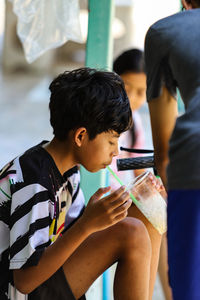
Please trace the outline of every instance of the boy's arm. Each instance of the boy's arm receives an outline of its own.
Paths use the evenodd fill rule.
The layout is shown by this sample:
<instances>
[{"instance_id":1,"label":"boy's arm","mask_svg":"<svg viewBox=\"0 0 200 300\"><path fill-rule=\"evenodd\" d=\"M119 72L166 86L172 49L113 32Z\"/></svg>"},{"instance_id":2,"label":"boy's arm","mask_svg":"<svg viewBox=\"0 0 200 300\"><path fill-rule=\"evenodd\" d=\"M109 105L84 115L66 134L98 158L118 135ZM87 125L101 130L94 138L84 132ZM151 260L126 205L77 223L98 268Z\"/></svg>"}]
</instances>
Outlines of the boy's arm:
<instances>
[{"instance_id":1,"label":"boy's arm","mask_svg":"<svg viewBox=\"0 0 200 300\"><path fill-rule=\"evenodd\" d=\"M23 269L13 270L14 278L14 282L17 289L24 294L28 294L45 281L49 278L63 265L66 260L89 235L90 234L89 229L80 218L75 224L60 237L50 246L45 249L41 257L37 266L33 266Z\"/></svg>"},{"instance_id":2,"label":"boy's arm","mask_svg":"<svg viewBox=\"0 0 200 300\"><path fill-rule=\"evenodd\" d=\"M157 98L153 99L148 102L150 114L153 141L155 157L155 162L158 173L160 175L166 188L166 168L168 161L168 156L169 140L171 136L175 123L178 114L177 105L177 101L169 92L164 86L161 95Z\"/></svg>"},{"instance_id":3,"label":"boy's arm","mask_svg":"<svg viewBox=\"0 0 200 300\"><path fill-rule=\"evenodd\" d=\"M62 266L69 257L89 235L97 231L102 230L115 224L127 216L127 211L132 202L129 198L129 194L124 191L124 186L108 196L100 198L111 189L109 188L100 188L91 198L83 214L78 221L51 245L45 249L37 266L31 266L24 269L13 270L15 287L22 293L28 294L49 278Z\"/></svg>"}]
</instances>

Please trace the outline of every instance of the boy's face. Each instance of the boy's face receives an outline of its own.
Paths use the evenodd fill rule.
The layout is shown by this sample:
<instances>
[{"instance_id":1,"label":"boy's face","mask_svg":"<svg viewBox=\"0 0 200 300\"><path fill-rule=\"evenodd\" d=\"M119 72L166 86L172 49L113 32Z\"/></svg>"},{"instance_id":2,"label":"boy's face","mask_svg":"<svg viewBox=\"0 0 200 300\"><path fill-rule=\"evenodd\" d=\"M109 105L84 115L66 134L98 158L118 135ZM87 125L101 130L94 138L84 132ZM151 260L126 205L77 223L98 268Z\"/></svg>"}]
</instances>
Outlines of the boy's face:
<instances>
[{"instance_id":1,"label":"boy's face","mask_svg":"<svg viewBox=\"0 0 200 300\"><path fill-rule=\"evenodd\" d=\"M134 111L140 108L144 103L146 99L146 74L141 72L142 73L137 73L129 72L120 75L123 81L124 81L126 92L130 102L130 104L132 111Z\"/></svg>"},{"instance_id":2,"label":"boy's face","mask_svg":"<svg viewBox=\"0 0 200 300\"><path fill-rule=\"evenodd\" d=\"M110 164L114 156L118 155L118 144L119 134L113 131L109 131L111 132L104 132L100 134L97 135L93 140L89 140L88 134L86 133L79 152L79 163L83 165L88 171L92 172L96 172Z\"/></svg>"}]
</instances>

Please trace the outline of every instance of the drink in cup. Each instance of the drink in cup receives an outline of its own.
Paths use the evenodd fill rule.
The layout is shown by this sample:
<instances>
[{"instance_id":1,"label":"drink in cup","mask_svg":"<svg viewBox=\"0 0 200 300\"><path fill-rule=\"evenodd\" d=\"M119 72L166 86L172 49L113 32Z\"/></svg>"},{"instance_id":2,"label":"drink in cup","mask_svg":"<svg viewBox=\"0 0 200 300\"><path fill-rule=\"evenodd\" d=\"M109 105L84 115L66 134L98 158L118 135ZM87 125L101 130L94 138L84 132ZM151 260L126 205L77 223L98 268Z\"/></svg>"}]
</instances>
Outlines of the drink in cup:
<instances>
[{"instance_id":1,"label":"drink in cup","mask_svg":"<svg viewBox=\"0 0 200 300\"><path fill-rule=\"evenodd\" d=\"M152 224L162 235L167 229L167 207L166 203L164 199L159 192L155 187L152 182L150 178L150 173L151 172L147 171L135 178L132 182L128 184L127 189L136 199L137 201L136 205L138 208ZM155 176L152 173L151 176Z\"/></svg>"}]
</instances>

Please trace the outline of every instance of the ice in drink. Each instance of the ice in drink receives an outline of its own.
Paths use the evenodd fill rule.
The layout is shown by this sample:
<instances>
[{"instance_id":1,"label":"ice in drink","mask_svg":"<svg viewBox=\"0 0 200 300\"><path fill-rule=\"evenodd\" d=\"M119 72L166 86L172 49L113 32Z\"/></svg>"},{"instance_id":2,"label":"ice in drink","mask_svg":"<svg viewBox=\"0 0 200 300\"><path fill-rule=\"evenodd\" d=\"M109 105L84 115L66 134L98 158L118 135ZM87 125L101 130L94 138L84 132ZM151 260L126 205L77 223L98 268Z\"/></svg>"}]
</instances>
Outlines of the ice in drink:
<instances>
[{"instance_id":1,"label":"ice in drink","mask_svg":"<svg viewBox=\"0 0 200 300\"><path fill-rule=\"evenodd\" d=\"M136 204L138 208L152 224L159 232L161 234L163 234L167 229L167 206L165 201L159 192L153 185L151 180L149 177L150 172L146 172L141 175L137 177L134 181L127 186L127 190L131 192L136 199L138 200L137 204Z\"/></svg>"}]
</instances>

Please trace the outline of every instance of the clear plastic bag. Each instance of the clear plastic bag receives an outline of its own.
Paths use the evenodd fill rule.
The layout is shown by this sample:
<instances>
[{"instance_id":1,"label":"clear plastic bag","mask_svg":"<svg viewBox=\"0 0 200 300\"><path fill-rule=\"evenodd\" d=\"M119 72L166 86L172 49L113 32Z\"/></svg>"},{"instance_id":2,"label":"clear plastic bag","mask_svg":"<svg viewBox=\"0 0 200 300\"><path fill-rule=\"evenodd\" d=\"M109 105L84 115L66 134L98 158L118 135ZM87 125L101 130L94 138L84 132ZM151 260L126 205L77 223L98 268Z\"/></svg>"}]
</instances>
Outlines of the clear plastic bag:
<instances>
[{"instance_id":1,"label":"clear plastic bag","mask_svg":"<svg viewBox=\"0 0 200 300\"><path fill-rule=\"evenodd\" d=\"M58 47L65 43L66 41L71 40L78 42L83 42L80 25L79 16L80 9L78 0L10 0L13 4L13 12L18 16L17 33L23 45L26 59L30 64L45 52L50 49Z\"/></svg>"}]
</instances>

